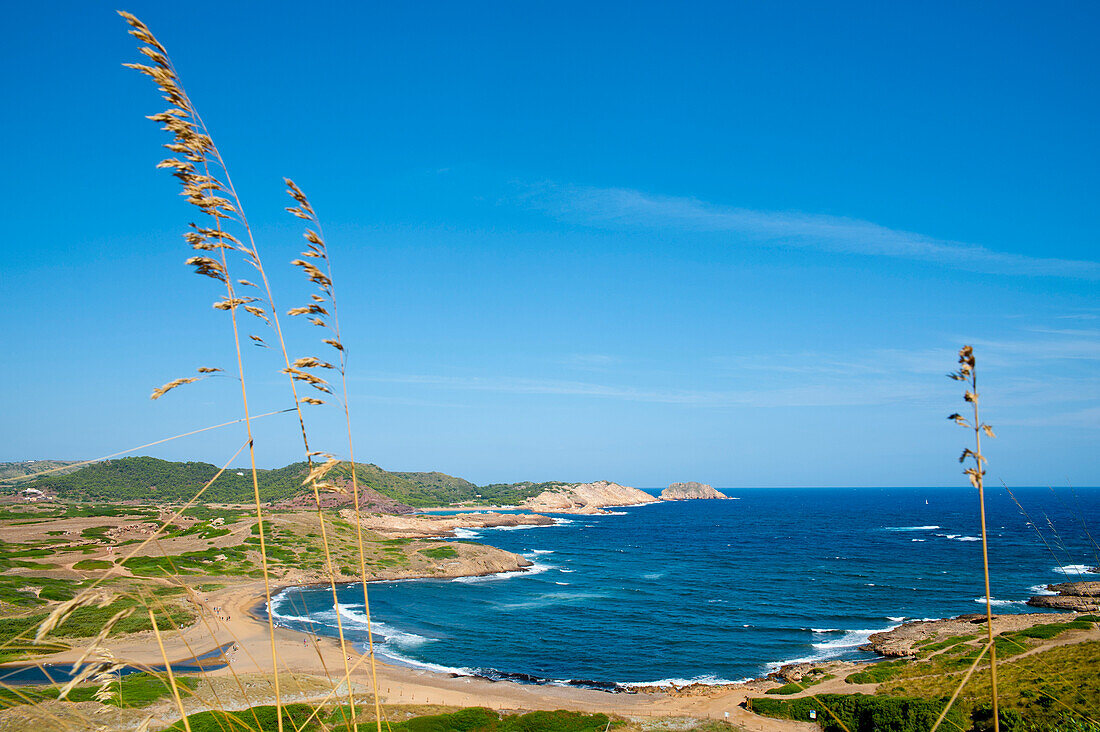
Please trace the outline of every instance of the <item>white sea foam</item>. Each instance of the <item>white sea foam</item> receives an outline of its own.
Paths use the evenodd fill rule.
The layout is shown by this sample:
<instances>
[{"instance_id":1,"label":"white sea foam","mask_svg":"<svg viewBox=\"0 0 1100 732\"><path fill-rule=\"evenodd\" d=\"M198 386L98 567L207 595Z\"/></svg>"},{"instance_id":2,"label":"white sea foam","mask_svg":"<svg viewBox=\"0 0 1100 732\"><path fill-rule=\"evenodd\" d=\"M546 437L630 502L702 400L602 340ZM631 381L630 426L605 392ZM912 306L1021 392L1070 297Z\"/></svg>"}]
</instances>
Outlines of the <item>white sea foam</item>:
<instances>
[{"instance_id":1,"label":"white sea foam","mask_svg":"<svg viewBox=\"0 0 1100 732\"><path fill-rule=\"evenodd\" d=\"M1081 564L1073 564L1053 568L1053 572L1061 574L1074 574L1079 575L1090 574L1089 570L1093 567L1089 565Z\"/></svg>"},{"instance_id":2,"label":"white sea foam","mask_svg":"<svg viewBox=\"0 0 1100 732\"><path fill-rule=\"evenodd\" d=\"M508 580L525 574L523 571L513 570L511 571L501 572L483 575L466 576L454 578L449 581L464 584L473 584L478 583Z\"/></svg>"},{"instance_id":3,"label":"white sea foam","mask_svg":"<svg viewBox=\"0 0 1100 732\"><path fill-rule=\"evenodd\" d=\"M558 570L563 573L572 573L576 570L561 568Z\"/></svg>"},{"instance_id":4,"label":"white sea foam","mask_svg":"<svg viewBox=\"0 0 1100 732\"><path fill-rule=\"evenodd\" d=\"M565 518L554 518L554 523L553 525L557 526L564 525L568 525L574 523L574 520Z\"/></svg>"},{"instance_id":5,"label":"white sea foam","mask_svg":"<svg viewBox=\"0 0 1100 732\"><path fill-rule=\"evenodd\" d=\"M885 527L885 530L890 531L929 531L943 528L938 525L926 525L924 526L889 527Z\"/></svg>"},{"instance_id":6,"label":"white sea foam","mask_svg":"<svg viewBox=\"0 0 1100 732\"><path fill-rule=\"evenodd\" d=\"M842 629L836 628L809 628L814 633L820 633L818 634L830 633L843 632Z\"/></svg>"},{"instance_id":7,"label":"white sea foam","mask_svg":"<svg viewBox=\"0 0 1100 732\"><path fill-rule=\"evenodd\" d=\"M273 619L288 622L292 621L305 622L309 622L313 619L308 616L294 615L286 614L281 611L289 600L288 595L289 589L271 598L268 608L269 613Z\"/></svg>"},{"instance_id":8,"label":"white sea foam","mask_svg":"<svg viewBox=\"0 0 1100 732\"><path fill-rule=\"evenodd\" d=\"M386 644L393 644L405 648L416 647L437 640L414 633L398 629L378 620L373 620L369 624L372 632L381 637ZM368 616L360 609L363 605L348 605L340 604L337 609L341 617L365 629L368 625Z\"/></svg>"},{"instance_id":9,"label":"white sea foam","mask_svg":"<svg viewBox=\"0 0 1100 732\"><path fill-rule=\"evenodd\" d=\"M571 583L558 581L554 583L557 585L564 586L567 586Z\"/></svg>"},{"instance_id":10,"label":"white sea foam","mask_svg":"<svg viewBox=\"0 0 1100 732\"><path fill-rule=\"evenodd\" d=\"M474 670L466 667L450 667L414 659L390 648L377 649L379 657L387 658L399 664L443 674L455 674L463 676L470 676L474 674ZM366 653L368 649L364 646L359 646L358 650L362 653Z\"/></svg>"},{"instance_id":11,"label":"white sea foam","mask_svg":"<svg viewBox=\"0 0 1100 732\"><path fill-rule=\"evenodd\" d=\"M972 542L981 541L980 537L969 536L954 534L949 534L937 533L933 535L951 540L967 542Z\"/></svg>"},{"instance_id":12,"label":"white sea foam","mask_svg":"<svg viewBox=\"0 0 1100 732\"><path fill-rule=\"evenodd\" d=\"M503 610L525 610L562 605L573 605L587 601L605 598L606 594L594 593L558 591L546 593L535 599L523 602L496 605Z\"/></svg>"},{"instance_id":13,"label":"white sea foam","mask_svg":"<svg viewBox=\"0 0 1100 732\"><path fill-rule=\"evenodd\" d=\"M654 686L668 686L672 684L680 687L698 683L699 684L717 685L746 683L753 680L753 677L748 677L738 680L732 680L716 677L712 675L704 675L688 679L682 678L668 678L651 681L631 682L619 682L621 686L635 688L633 687Z\"/></svg>"},{"instance_id":14,"label":"white sea foam","mask_svg":"<svg viewBox=\"0 0 1100 732\"><path fill-rule=\"evenodd\" d=\"M1001 607L1019 605L1026 605L1026 601L1022 600L1000 600L995 598L990 600L990 605L997 607ZM986 604L986 597L978 597L973 599L975 603Z\"/></svg>"},{"instance_id":15,"label":"white sea foam","mask_svg":"<svg viewBox=\"0 0 1100 732\"><path fill-rule=\"evenodd\" d=\"M531 550L530 554L535 555L539 555L550 554L554 553L554 550L536 549Z\"/></svg>"},{"instance_id":16,"label":"white sea foam","mask_svg":"<svg viewBox=\"0 0 1100 732\"><path fill-rule=\"evenodd\" d=\"M898 623L902 622L906 620L906 616L887 616L886 619L892 622Z\"/></svg>"},{"instance_id":17,"label":"white sea foam","mask_svg":"<svg viewBox=\"0 0 1100 732\"><path fill-rule=\"evenodd\" d=\"M914 538L910 540L913 542L923 542L927 541L924 539Z\"/></svg>"},{"instance_id":18,"label":"white sea foam","mask_svg":"<svg viewBox=\"0 0 1100 732\"><path fill-rule=\"evenodd\" d=\"M666 573L662 572L656 572L654 573L647 573L642 575L643 579L654 580L659 579L665 576Z\"/></svg>"},{"instance_id":19,"label":"white sea foam","mask_svg":"<svg viewBox=\"0 0 1100 732\"><path fill-rule=\"evenodd\" d=\"M787 664L816 662L840 656L847 652L854 651L869 641L869 636L876 633L886 632L899 626L897 624L893 624L885 628L848 630L829 629L829 633L844 633L840 637L831 640L811 643L811 647L816 651L812 655L772 662L766 665L767 672L771 672Z\"/></svg>"},{"instance_id":20,"label":"white sea foam","mask_svg":"<svg viewBox=\"0 0 1100 732\"><path fill-rule=\"evenodd\" d=\"M1029 590L1033 595L1040 596L1049 596L1056 595L1059 593L1049 590L1045 584L1030 586Z\"/></svg>"},{"instance_id":21,"label":"white sea foam","mask_svg":"<svg viewBox=\"0 0 1100 732\"><path fill-rule=\"evenodd\" d=\"M453 530L455 538L468 540L481 538L481 534L470 529L460 527Z\"/></svg>"},{"instance_id":22,"label":"white sea foam","mask_svg":"<svg viewBox=\"0 0 1100 732\"><path fill-rule=\"evenodd\" d=\"M848 630L839 638L831 640L812 643L811 646L819 651L839 651L847 649L854 649L867 643L871 634L880 632L884 632L883 629L861 629L859 630Z\"/></svg>"}]
</instances>

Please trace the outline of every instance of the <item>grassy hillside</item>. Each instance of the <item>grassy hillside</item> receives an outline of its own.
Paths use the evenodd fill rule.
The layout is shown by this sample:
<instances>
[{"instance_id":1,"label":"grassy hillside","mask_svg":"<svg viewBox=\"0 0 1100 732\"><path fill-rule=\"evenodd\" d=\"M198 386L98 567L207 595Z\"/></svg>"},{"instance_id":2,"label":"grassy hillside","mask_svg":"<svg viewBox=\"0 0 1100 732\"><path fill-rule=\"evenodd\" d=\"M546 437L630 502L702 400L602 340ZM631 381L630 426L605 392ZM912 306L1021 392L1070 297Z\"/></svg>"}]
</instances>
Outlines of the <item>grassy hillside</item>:
<instances>
[{"instance_id":1,"label":"grassy hillside","mask_svg":"<svg viewBox=\"0 0 1100 732\"><path fill-rule=\"evenodd\" d=\"M184 502L191 498L216 475L218 468L212 464L200 462L172 462L149 457L132 457L94 463L65 475L53 474L19 484L18 488L32 487L56 493L59 498L67 500ZM359 484L410 506L419 507L465 503L488 505L494 503L517 503L555 484L502 484L480 487L464 479L437 472L390 472L372 464L357 463L355 469ZM260 499L265 502L275 502L293 498L303 493L302 480L306 474L306 463L300 462L276 469L258 471ZM203 502L246 503L253 500L252 479L248 469L231 469L222 474L203 494ZM347 483L351 477L351 465L344 462L329 474L329 479Z\"/></svg>"},{"instance_id":2,"label":"grassy hillside","mask_svg":"<svg viewBox=\"0 0 1100 732\"><path fill-rule=\"evenodd\" d=\"M47 470L61 468L52 475L60 475L73 472L79 468L66 467L79 461L47 460L30 460L32 461L8 462L0 462L0 484L8 484L18 482L25 482L26 476Z\"/></svg>"}]
</instances>

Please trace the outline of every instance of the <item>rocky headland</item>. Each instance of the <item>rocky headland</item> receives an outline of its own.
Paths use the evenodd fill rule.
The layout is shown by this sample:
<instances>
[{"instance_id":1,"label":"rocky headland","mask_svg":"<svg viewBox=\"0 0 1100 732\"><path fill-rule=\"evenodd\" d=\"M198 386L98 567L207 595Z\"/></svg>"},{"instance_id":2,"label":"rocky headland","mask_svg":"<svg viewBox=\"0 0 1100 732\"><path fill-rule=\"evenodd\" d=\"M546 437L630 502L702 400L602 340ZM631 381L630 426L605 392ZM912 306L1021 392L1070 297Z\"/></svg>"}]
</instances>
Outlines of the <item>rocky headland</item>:
<instances>
[{"instance_id":1,"label":"rocky headland","mask_svg":"<svg viewBox=\"0 0 1100 732\"><path fill-rule=\"evenodd\" d=\"M466 513L447 515L432 515L426 514L404 515L375 514L361 515L361 523L363 528L391 538L410 538L455 537L455 529L470 529L527 526L549 526L555 523L553 518L536 514L506 514L490 512L488 513ZM355 518L354 513L351 509L345 509L340 512L345 519L354 522Z\"/></svg>"},{"instance_id":2,"label":"rocky headland","mask_svg":"<svg viewBox=\"0 0 1100 732\"><path fill-rule=\"evenodd\" d=\"M940 638L980 633L985 635L986 614L965 614L953 618L907 622L891 630L870 635L867 644L860 650L869 650L886 657L907 657L915 654L915 646L923 641ZM993 631L995 635L1029 628L1039 624L1061 622L1074 619L1063 614L1047 613L1020 613L1022 614L993 615Z\"/></svg>"},{"instance_id":3,"label":"rocky headland","mask_svg":"<svg viewBox=\"0 0 1100 732\"><path fill-rule=\"evenodd\" d=\"M728 499L729 497L716 490L711 485L691 481L674 483L660 493L660 499L664 501L681 500L712 499Z\"/></svg>"},{"instance_id":4,"label":"rocky headland","mask_svg":"<svg viewBox=\"0 0 1100 732\"><path fill-rule=\"evenodd\" d=\"M1047 590L1058 594L1050 595L1039 595L1031 597L1028 601L1029 606L1035 607L1082 612L1091 612L1100 611L1100 581L1081 581L1053 584L1047 585Z\"/></svg>"},{"instance_id":5,"label":"rocky headland","mask_svg":"<svg viewBox=\"0 0 1100 732\"><path fill-rule=\"evenodd\" d=\"M657 502L653 496L638 489L607 481L598 481L590 483L568 484L558 485L524 501L521 507L531 511L551 513L590 514L604 513L603 508L611 507L647 504Z\"/></svg>"}]
</instances>

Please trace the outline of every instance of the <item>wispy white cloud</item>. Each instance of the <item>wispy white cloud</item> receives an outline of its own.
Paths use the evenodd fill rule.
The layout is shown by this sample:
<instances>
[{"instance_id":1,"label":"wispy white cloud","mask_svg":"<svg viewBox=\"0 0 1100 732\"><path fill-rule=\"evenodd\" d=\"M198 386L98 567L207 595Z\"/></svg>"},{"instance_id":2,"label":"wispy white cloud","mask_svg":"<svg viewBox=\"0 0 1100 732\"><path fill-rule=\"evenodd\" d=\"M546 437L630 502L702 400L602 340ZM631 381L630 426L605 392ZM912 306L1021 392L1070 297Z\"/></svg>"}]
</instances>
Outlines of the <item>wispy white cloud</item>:
<instances>
[{"instance_id":1,"label":"wispy white cloud","mask_svg":"<svg viewBox=\"0 0 1100 732\"><path fill-rule=\"evenodd\" d=\"M584 353L577 353L569 355L562 359L562 364L568 366L580 369L597 370L604 370L619 363L621 359L611 355L606 354Z\"/></svg>"},{"instance_id":2,"label":"wispy white cloud","mask_svg":"<svg viewBox=\"0 0 1100 732\"><path fill-rule=\"evenodd\" d=\"M373 374L359 377L372 382L423 386L455 391L473 391L531 395L568 396L710 408L757 407L831 407L869 405L900 402L920 402L937 397L917 383L900 381L883 381L871 383L864 380L828 381L791 385L780 384L748 389L713 390L641 388L593 382L509 377L468 377L398 374Z\"/></svg>"},{"instance_id":3,"label":"wispy white cloud","mask_svg":"<svg viewBox=\"0 0 1100 732\"><path fill-rule=\"evenodd\" d=\"M557 217L603 227L673 229L734 234L746 243L773 244L811 248L832 252L891 257L934 262L949 267L979 272L1075 278L1091 280L1100 279L1100 262L1037 257L1001 252L978 245L926 236L918 233L890 228L866 220L793 211L766 211L716 205L692 198L653 195L626 188L601 188L547 183L529 187L522 197L528 204Z\"/></svg>"}]
</instances>

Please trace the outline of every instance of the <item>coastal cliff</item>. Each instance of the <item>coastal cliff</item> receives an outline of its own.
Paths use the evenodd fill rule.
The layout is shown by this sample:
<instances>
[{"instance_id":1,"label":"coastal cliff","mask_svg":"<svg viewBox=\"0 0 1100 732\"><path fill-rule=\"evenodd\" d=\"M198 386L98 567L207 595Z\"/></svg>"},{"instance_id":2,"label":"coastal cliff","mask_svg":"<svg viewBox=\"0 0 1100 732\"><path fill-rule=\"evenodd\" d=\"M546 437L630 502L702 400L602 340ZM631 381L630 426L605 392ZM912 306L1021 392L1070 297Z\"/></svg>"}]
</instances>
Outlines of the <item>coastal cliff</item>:
<instances>
[{"instance_id":1,"label":"coastal cliff","mask_svg":"<svg viewBox=\"0 0 1100 732\"><path fill-rule=\"evenodd\" d=\"M692 481L672 484L661 492L660 499L664 501L706 499L728 499L729 497L718 491L708 484L703 484Z\"/></svg>"},{"instance_id":2,"label":"coastal cliff","mask_svg":"<svg viewBox=\"0 0 1100 732\"><path fill-rule=\"evenodd\" d=\"M427 515L423 514L408 516L384 515L363 515L360 519L363 528L393 538L409 538L454 537L456 529L471 529L528 526L549 526L555 523L551 517L534 514L506 514L490 512L488 513L464 513L452 515ZM341 512L341 516L350 522L356 519L353 511L346 509Z\"/></svg>"},{"instance_id":3,"label":"coastal cliff","mask_svg":"<svg viewBox=\"0 0 1100 732\"><path fill-rule=\"evenodd\" d=\"M524 501L521 507L533 511L551 513L593 514L604 512L600 509L608 507L647 504L657 502L653 496L638 489L607 481L598 481L590 483L558 485Z\"/></svg>"},{"instance_id":4,"label":"coastal cliff","mask_svg":"<svg viewBox=\"0 0 1100 732\"><path fill-rule=\"evenodd\" d=\"M1047 590L1058 594L1052 595L1040 595L1031 597L1028 601L1028 606L1082 612L1094 612L1100 610L1100 581L1080 581L1047 585Z\"/></svg>"}]
</instances>

